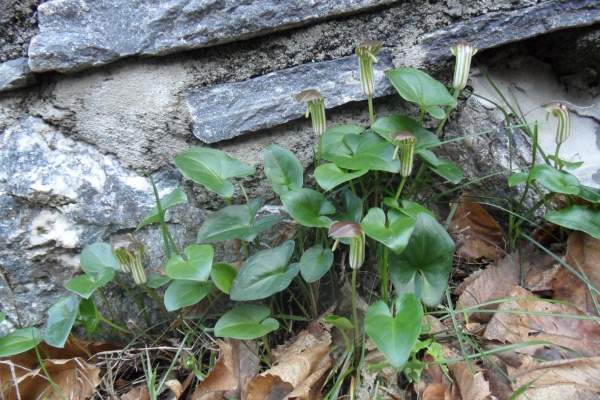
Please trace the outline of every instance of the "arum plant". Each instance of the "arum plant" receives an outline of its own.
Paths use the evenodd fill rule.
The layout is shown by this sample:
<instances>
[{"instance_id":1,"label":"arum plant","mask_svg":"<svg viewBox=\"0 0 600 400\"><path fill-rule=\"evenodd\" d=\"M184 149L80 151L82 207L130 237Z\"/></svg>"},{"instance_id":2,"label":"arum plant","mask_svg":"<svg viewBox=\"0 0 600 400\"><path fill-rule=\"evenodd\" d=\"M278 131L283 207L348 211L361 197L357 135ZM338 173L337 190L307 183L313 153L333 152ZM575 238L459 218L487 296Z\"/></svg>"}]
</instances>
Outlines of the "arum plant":
<instances>
[{"instance_id":1,"label":"arum plant","mask_svg":"<svg viewBox=\"0 0 600 400\"><path fill-rule=\"evenodd\" d=\"M402 131L391 135L391 139L397 143L394 155L394 159L398 156L398 152L400 152L400 170L399 174L403 177L397 191L395 199L398 200L399 197L406 180L412 173L414 156L417 139L413 134L407 131Z\"/></svg>"},{"instance_id":2,"label":"arum plant","mask_svg":"<svg viewBox=\"0 0 600 400\"><path fill-rule=\"evenodd\" d=\"M359 60L359 67L362 90L368 99L370 122L372 125L374 122L373 99L375 85L374 82L373 63L378 63L378 59L376 58L376 54L381 48L384 42L377 40L368 40L359 45L355 50Z\"/></svg>"},{"instance_id":3,"label":"arum plant","mask_svg":"<svg viewBox=\"0 0 600 400\"><path fill-rule=\"evenodd\" d=\"M321 162L322 150L322 136L326 130L326 119L324 101L324 97L317 90L311 89L303 91L296 96L296 101L307 103L306 119L311 115L313 131L318 141L318 146L316 166L319 166Z\"/></svg>"},{"instance_id":4,"label":"arum plant","mask_svg":"<svg viewBox=\"0 0 600 400\"><path fill-rule=\"evenodd\" d=\"M454 89L454 97L457 98L459 94L466 86L468 80L472 56L477 53L477 49L469 43L462 43L451 48L451 51L456 58L455 68L454 72L453 83L452 85Z\"/></svg>"},{"instance_id":5,"label":"arum plant","mask_svg":"<svg viewBox=\"0 0 600 400\"><path fill-rule=\"evenodd\" d=\"M570 137L570 114L568 108L560 102L556 101L552 101L541 106L547 110L546 121L551 114L558 119L558 123L555 141L557 145L554 158L556 168L563 169L559 159L559 153L561 145Z\"/></svg>"}]
</instances>

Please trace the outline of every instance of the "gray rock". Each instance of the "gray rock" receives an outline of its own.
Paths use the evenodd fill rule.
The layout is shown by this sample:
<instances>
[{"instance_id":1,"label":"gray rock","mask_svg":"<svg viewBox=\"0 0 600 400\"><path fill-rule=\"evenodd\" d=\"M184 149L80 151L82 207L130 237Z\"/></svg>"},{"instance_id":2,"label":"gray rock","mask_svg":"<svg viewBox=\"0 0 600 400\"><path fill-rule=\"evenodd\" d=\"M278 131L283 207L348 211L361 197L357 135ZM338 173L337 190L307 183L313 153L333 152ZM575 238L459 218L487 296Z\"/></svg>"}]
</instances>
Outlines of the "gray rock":
<instances>
[{"instance_id":1,"label":"gray rock","mask_svg":"<svg viewBox=\"0 0 600 400\"><path fill-rule=\"evenodd\" d=\"M17 59L8 61L0 64L0 92L28 86L35 83L36 79L29 67L27 58L19 58Z\"/></svg>"},{"instance_id":2,"label":"gray rock","mask_svg":"<svg viewBox=\"0 0 600 400\"><path fill-rule=\"evenodd\" d=\"M159 55L214 45L264 34L374 7L393 3L395 0L355 0L339 2L319 0L308 3L302 0L289 0L282 2L263 0L249 2L238 0L233 1L215 0L145 0L134 2L125 2L118 0L85 1L81 0L54 0L41 4L38 9L40 33L32 39L29 47L30 67L35 72L54 70L62 72L70 72L104 64L130 55Z\"/></svg>"},{"instance_id":3,"label":"gray rock","mask_svg":"<svg viewBox=\"0 0 600 400\"><path fill-rule=\"evenodd\" d=\"M332 108L346 103L367 99L361 88L357 56L350 56L335 60L303 65L271 73L243 82L222 84L187 92L187 100L193 123L193 132L198 138L207 143L213 143L251 132L276 126L305 115L307 105L296 101L295 95L306 89L317 89L325 98L326 108ZM393 68L389 51L383 51L377 54L379 63L374 65L374 75L376 87L374 98L391 94L394 90L383 71Z\"/></svg>"}]
</instances>

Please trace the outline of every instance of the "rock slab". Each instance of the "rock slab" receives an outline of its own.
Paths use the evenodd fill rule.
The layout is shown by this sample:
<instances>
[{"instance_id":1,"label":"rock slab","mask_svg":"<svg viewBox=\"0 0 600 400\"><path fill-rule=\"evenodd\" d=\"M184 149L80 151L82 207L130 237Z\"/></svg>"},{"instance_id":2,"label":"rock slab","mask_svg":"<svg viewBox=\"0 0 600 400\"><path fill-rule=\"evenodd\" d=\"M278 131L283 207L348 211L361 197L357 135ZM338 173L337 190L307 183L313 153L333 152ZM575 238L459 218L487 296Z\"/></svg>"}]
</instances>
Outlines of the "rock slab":
<instances>
[{"instance_id":1,"label":"rock slab","mask_svg":"<svg viewBox=\"0 0 600 400\"><path fill-rule=\"evenodd\" d=\"M35 83L36 79L29 67L27 58L22 57L17 59L11 60L0 64L0 92L6 91L28 86Z\"/></svg>"}]
</instances>

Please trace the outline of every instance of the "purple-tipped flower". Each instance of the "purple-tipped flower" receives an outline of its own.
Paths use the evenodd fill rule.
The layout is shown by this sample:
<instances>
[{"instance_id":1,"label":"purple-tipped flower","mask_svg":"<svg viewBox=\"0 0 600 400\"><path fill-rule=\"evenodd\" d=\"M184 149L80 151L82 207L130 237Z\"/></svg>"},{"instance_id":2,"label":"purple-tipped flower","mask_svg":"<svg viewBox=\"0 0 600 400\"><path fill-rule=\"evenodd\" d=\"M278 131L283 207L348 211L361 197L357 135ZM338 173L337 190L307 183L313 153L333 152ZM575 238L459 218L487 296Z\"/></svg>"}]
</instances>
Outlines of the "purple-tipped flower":
<instances>
[{"instance_id":1,"label":"purple-tipped flower","mask_svg":"<svg viewBox=\"0 0 600 400\"><path fill-rule=\"evenodd\" d=\"M451 48L452 52L456 58L455 70L454 72L453 87L457 93L465 88L469 75L471 60L472 56L477 53L477 49L473 46L467 43L463 43Z\"/></svg>"},{"instance_id":2,"label":"purple-tipped flower","mask_svg":"<svg viewBox=\"0 0 600 400\"><path fill-rule=\"evenodd\" d=\"M356 223L335 221L329 226L329 236L336 239L332 250L335 251L341 238L350 238L350 248L349 263L351 268L354 269L360 268L363 264L365 259L365 235L360 225Z\"/></svg>"},{"instance_id":3,"label":"purple-tipped flower","mask_svg":"<svg viewBox=\"0 0 600 400\"><path fill-rule=\"evenodd\" d=\"M555 141L559 145L566 141L570 135L570 113L568 109L565 105L558 101L552 101L541 106L546 109L548 113L545 120L548 120L548 116L551 114L558 119L558 124L556 136Z\"/></svg>"},{"instance_id":4,"label":"purple-tipped flower","mask_svg":"<svg viewBox=\"0 0 600 400\"><path fill-rule=\"evenodd\" d=\"M417 139L413 134L407 131L404 131L395 133L390 136L393 141L396 142L396 147L393 158L394 160L400 150L400 175L403 177L407 177L411 174L413 167L414 154L416 145Z\"/></svg>"},{"instance_id":5,"label":"purple-tipped flower","mask_svg":"<svg viewBox=\"0 0 600 400\"><path fill-rule=\"evenodd\" d=\"M144 284L146 283L146 276L142 262L142 258L145 252L145 246L141 243L135 240L131 234L125 234L113 238L111 248L112 246L112 252L116 259L122 271L132 276L137 285Z\"/></svg>"},{"instance_id":6,"label":"purple-tipped flower","mask_svg":"<svg viewBox=\"0 0 600 400\"><path fill-rule=\"evenodd\" d=\"M312 115L312 120L313 130L316 136L319 137L323 135L326 130L326 121L324 101L324 97L316 90L312 89L307 89L296 95L296 100L299 102L305 102L307 105L306 118Z\"/></svg>"},{"instance_id":7,"label":"purple-tipped flower","mask_svg":"<svg viewBox=\"0 0 600 400\"><path fill-rule=\"evenodd\" d=\"M359 60L359 68L362 88L364 93L369 97L372 97L374 93L374 76L372 63L379 63L375 55L379 51L383 44L383 42L378 40L368 40L359 45L355 50Z\"/></svg>"}]
</instances>

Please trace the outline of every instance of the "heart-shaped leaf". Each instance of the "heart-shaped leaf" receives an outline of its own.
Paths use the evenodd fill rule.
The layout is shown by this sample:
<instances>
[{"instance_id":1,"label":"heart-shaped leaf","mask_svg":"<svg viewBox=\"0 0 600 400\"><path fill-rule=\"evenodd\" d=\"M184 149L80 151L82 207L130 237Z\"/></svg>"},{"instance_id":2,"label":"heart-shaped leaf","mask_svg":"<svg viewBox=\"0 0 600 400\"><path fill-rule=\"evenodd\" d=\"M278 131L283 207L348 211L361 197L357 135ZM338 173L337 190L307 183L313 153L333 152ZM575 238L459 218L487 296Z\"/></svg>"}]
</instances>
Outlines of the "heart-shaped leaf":
<instances>
[{"instance_id":1,"label":"heart-shaped leaf","mask_svg":"<svg viewBox=\"0 0 600 400\"><path fill-rule=\"evenodd\" d=\"M445 112L436 106L448 106L455 107L457 103L455 99L441 83L422 71L412 68L399 68L385 72L387 77L398 92L405 100L418 104L421 108L436 118L441 119L445 117Z\"/></svg>"},{"instance_id":2,"label":"heart-shaped leaf","mask_svg":"<svg viewBox=\"0 0 600 400\"><path fill-rule=\"evenodd\" d=\"M335 326L339 329L343 331L350 330L354 328L353 323L352 325L351 321L344 317L342 317L335 315L331 315L324 317L323 320L325 323L329 323Z\"/></svg>"},{"instance_id":3,"label":"heart-shaped leaf","mask_svg":"<svg viewBox=\"0 0 600 400\"><path fill-rule=\"evenodd\" d=\"M167 209L168 208L173 205L188 202L187 196L183 190L179 188L175 188L172 192L161 199L160 202L163 216L163 220ZM138 225L137 229L150 224L160 222L160 218L157 207L153 207L149 212L145 219Z\"/></svg>"},{"instance_id":4,"label":"heart-shaped leaf","mask_svg":"<svg viewBox=\"0 0 600 400\"><path fill-rule=\"evenodd\" d=\"M0 358L7 357L25 352L31 349L40 343L43 339L39 329L34 327L18 329L1 338L0 339Z\"/></svg>"},{"instance_id":5,"label":"heart-shaped leaf","mask_svg":"<svg viewBox=\"0 0 600 400\"><path fill-rule=\"evenodd\" d=\"M355 170L380 170L397 173L400 168L400 162L398 158L394 159L395 146L375 133L369 132L360 135L352 134L346 134L339 145L344 146L331 152L323 150L323 158L327 159L333 162L340 168Z\"/></svg>"},{"instance_id":6,"label":"heart-shaped leaf","mask_svg":"<svg viewBox=\"0 0 600 400\"><path fill-rule=\"evenodd\" d=\"M565 171L559 170L547 164L535 165L528 174L528 172L523 172L514 174L510 177L508 182L510 186L529 181L537 180L541 185L549 191L555 193L572 194L576 195L580 193L580 182L576 177Z\"/></svg>"},{"instance_id":7,"label":"heart-shaped leaf","mask_svg":"<svg viewBox=\"0 0 600 400\"><path fill-rule=\"evenodd\" d=\"M178 280L173 281L166 290L164 297L164 303L167 310L172 311L179 309L186 306L190 306L196 304L215 289L215 284L210 281L206 282L185 280Z\"/></svg>"},{"instance_id":8,"label":"heart-shaped leaf","mask_svg":"<svg viewBox=\"0 0 600 400\"><path fill-rule=\"evenodd\" d=\"M268 307L253 305L245 305L233 309L224 314L216 323L214 332L215 336L246 340L256 339L278 329L280 324L274 319L268 316L272 313Z\"/></svg>"},{"instance_id":9,"label":"heart-shaped leaf","mask_svg":"<svg viewBox=\"0 0 600 400\"><path fill-rule=\"evenodd\" d=\"M264 171L274 191L280 196L289 191L302 188L303 184L303 168L296 156L290 151L282 147L275 145L270 145L265 149L264 158Z\"/></svg>"},{"instance_id":10,"label":"heart-shaped leaf","mask_svg":"<svg viewBox=\"0 0 600 400\"><path fill-rule=\"evenodd\" d=\"M415 220L401 213L397 210L389 210L386 224L386 216L383 210L379 208L371 208L363 220L360 224L366 235L386 245L394 252L398 254L402 252L406 247L410 238L415 225Z\"/></svg>"},{"instance_id":11,"label":"heart-shaped leaf","mask_svg":"<svg viewBox=\"0 0 600 400\"><path fill-rule=\"evenodd\" d=\"M294 249L294 241L287 241L280 246L273 249L259 251L247 259L238 272L237 276L233 282L230 295L230 299L238 301L248 301L262 299L284 290L298 273L301 265L297 263L288 265Z\"/></svg>"},{"instance_id":12,"label":"heart-shaped leaf","mask_svg":"<svg viewBox=\"0 0 600 400\"><path fill-rule=\"evenodd\" d=\"M459 167L450 161L442 158L437 158L437 166L433 165L429 165L429 168L437 174L441 176L452 183L457 184L462 180L463 174Z\"/></svg>"},{"instance_id":13,"label":"heart-shaped leaf","mask_svg":"<svg viewBox=\"0 0 600 400\"><path fill-rule=\"evenodd\" d=\"M97 279L105 268L110 268L116 271L121 271L121 270L116 259L112 253L111 246L107 243L96 242L85 247L82 251L80 257L80 262L82 270L87 274Z\"/></svg>"},{"instance_id":14,"label":"heart-shaped leaf","mask_svg":"<svg viewBox=\"0 0 600 400\"><path fill-rule=\"evenodd\" d=\"M327 191L341 184L364 175L369 171L367 169L350 172L344 169L340 168L336 165L332 163L322 164L315 169L314 176L321 188Z\"/></svg>"},{"instance_id":15,"label":"heart-shaped leaf","mask_svg":"<svg viewBox=\"0 0 600 400\"><path fill-rule=\"evenodd\" d=\"M115 274L115 270L111 268L104 268L98 273L96 277L86 274L78 276L70 280L65 283L65 288L79 295L85 299L87 299L93 294L95 290L112 280Z\"/></svg>"},{"instance_id":16,"label":"heart-shaped leaf","mask_svg":"<svg viewBox=\"0 0 600 400\"><path fill-rule=\"evenodd\" d=\"M101 321L101 316L95 303L94 299L81 299L79 305L79 314L78 321L84 324L88 332L88 338L92 335Z\"/></svg>"},{"instance_id":17,"label":"heart-shaped leaf","mask_svg":"<svg viewBox=\"0 0 600 400\"><path fill-rule=\"evenodd\" d=\"M376 346L384 355L389 363L396 369L401 370L407 361L413 348L417 342L420 333L423 316L423 307L412 293L406 293L397 297L395 301L394 316L384 301L378 301L372 304L368 309L364 320L365 330L368 336L372 339Z\"/></svg>"},{"instance_id":18,"label":"heart-shaped leaf","mask_svg":"<svg viewBox=\"0 0 600 400\"><path fill-rule=\"evenodd\" d=\"M155 289L160 287L167 283L168 283L172 280L168 276L159 274L160 273L152 273L147 276L147 280L146 285L151 288Z\"/></svg>"},{"instance_id":19,"label":"heart-shaped leaf","mask_svg":"<svg viewBox=\"0 0 600 400\"><path fill-rule=\"evenodd\" d=\"M315 282L323 276L332 266L334 257L331 248L323 248L323 245L318 244L306 250L302 255L300 261L300 272L305 281L309 283Z\"/></svg>"},{"instance_id":20,"label":"heart-shaped leaf","mask_svg":"<svg viewBox=\"0 0 600 400\"><path fill-rule=\"evenodd\" d=\"M71 331L79 310L79 299L72 296L59 298L49 309L48 312L48 318L47 327L44 336L45 342L52 346L59 348L63 347Z\"/></svg>"},{"instance_id":21,"label":"heart-shaped leaf","mask_svg":"<svg viewBox=\"0 0 600 400\"><path fill-rule=\"evenodd\" d=\"M305 226L310 227L329 227L332 220L324 215L335 213L335 209L334 205L324 197L324 195L314 190L305 188L300 189L288 192L281 196L281 200L286 210L296 221Z\"/></svg>"},{"instance_id":22,"label":"heart-shaped leaf","mask_svg":"<svg viewBox=\"0 0 600 400\"><path fill-rule=\"evenodd\" d=\"M426 213L419 213L416 219L416 224L405 250L399 256L391 252L389 260L390 276L397 293L414 293L427 307L435 307L440 301L448 284L455 248L455 244L446 231L432 216Z\"/></svg>"},{"instance_id":23,"label":"heart-shaped leaf","mask_svg":"<svg viewBox=\"0 0 600 400\"><path fill-rule=\"evenodd\" d=\"M210 274L212 281L214 282L218 289L227 294L230 294L231 288L234 280L237 275L237 270L231 264L225 263L217 263L212 266Z\"/></svg>"},{"instance_id":24,"label":"heart-shaped leaf","mask_svg":"<svg viewBox=\"0 0 600 400\"><path fill-rule=\"evenodd\" d=\"M211 214L203 223L197 235L197 243L208 243L224 241L234 239L240 239L246 241L253 241L259 233L275 225L280 219L276 216L269 216L256 220L255 216L262 204L262 199L258 198L250 201L250 206L246 205L233 205L227 206Z\"/></svg>"},{"instance_id":25,"label":"heart-shaped leaf","mask_svg":"<svg viewBox=\"0 0 600 400\"><path fill-rule=\"evenodd\" d=\"M213 247L209 245L203 245L193 244L185 248L184 252L187 257L187 262L179 255L172 256L167 262L165 269L166 275L173 279L177 279L201 281L206 281L210 274L214 252Z\"/></svg>"},{"instance_id":26,"label":"heart-shaped leaf","mask_svg":"<svg viewBox=\"0 0 600 400\"><path fill-rule=\"evenodd\" d=\"M390 136L398 132L407 131L413 134L417 139L416 148L432 147L440 144L439 138L434 134L425 129L416 121L405 115L395 115L378 119L372 126L371 129L387 140L395 145L395 141Z\"/></svg>"},{"instance_id":27,"label":"heart-shaped leaf","mask_svg":"<svg viewBox=\"0 0 600 400\"><path fill-rule=\"evenodd\" d=\"M330 160L329 157L344 156L351 156L351 151L344 143L345 136L350 135L358 135L364 132L365 128L357 125L342 125L333 127L326 131L322 138L322 151L324 159Z\"/></svg>"},{"instance_id":28,"label":"heart-shaped leaf","mask_svg":"<svg viewBox=\"0 0 600 400\"><path fill-rule=\"evenodd\" d=\"M225 198L230 198L234 192L234 186L228 179L236 177L244 177L256 173L254 168L231 157L224 152L216 149L206 148L193 148L184 151L172 160L185 177L201 185Z\"/></svg>"},{"instance_id":29,"label":"heart-shaped leaf","mask_svg":"<svg viewBox=\"0 0 600 400\"><path fill-rule=\"evenodd\" d=\"M350 190L346 189L341 192L340 199L342 204L331 217L332 220L339 221L345 221L359 223L362 217L363 209L363 202L361 198L360 198Z\"/></svg>"},{"instance_id":30,"label":"heart-shaped leaf","mask_svg":"<svg viewBox=\"0 0 600 400\"><path fill-rule=\"evenodd\" d=\"M579 185L580 191L578 195L578 196L585 200L586 200L592 203L600 203L600 189L583 185Z\"/></svg>"},{"instance_id":31,"label":"heart-shaped leaf","mask_svg":"<svg viewBox=\"0 0 600 400\"><path fill-rule=\"evenodd\" d=\"M545 216L546 220L561 226L571 229L582 231L600 240L600 211L591 209L585 206L575 205L556 211L550 212Z\"/></svg>"}]
</instances>

